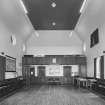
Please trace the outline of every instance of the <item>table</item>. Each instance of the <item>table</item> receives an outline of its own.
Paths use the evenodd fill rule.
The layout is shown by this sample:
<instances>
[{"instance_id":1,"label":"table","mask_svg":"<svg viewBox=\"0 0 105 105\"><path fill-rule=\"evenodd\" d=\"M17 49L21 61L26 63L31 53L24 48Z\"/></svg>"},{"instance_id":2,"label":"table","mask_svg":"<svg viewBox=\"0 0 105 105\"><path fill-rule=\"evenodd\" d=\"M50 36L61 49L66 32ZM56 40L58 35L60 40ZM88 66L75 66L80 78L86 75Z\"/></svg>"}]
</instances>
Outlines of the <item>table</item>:
<instances>
[{"instance_id":1,"label":"table","mask_svg":"<svg viewBox=\"0 0 105 105\"><path fill-rule=\"evenodd\" d=\"M80 89L81 85L80 87L81 82L83 85L83 87L87 87L88 81L87 79L83 78L77 78L77 84Z\"/></svg>"},{"instance_id":2,"label":"table","mask_svg":"<svg viewBox=\"0 0 105 105\"><path fill-rule=\"evenodd\" d=\"M91 89L92 89L92 86L98 81L95 79L88 79L87 86L88 87Z\"/></svg>"}]
</instances>

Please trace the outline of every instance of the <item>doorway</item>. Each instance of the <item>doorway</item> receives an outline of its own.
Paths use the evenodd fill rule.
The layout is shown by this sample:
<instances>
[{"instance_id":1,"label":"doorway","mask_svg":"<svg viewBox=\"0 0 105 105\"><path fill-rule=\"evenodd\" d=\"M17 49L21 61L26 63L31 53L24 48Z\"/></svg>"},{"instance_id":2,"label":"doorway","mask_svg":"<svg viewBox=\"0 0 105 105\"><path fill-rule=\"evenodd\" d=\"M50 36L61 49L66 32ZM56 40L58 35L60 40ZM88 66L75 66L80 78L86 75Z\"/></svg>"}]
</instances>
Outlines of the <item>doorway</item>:
<instances>
[{"instance_id":1,"label":"doorway","mask_svg":"<svg viewBox=\"0 0 105 105\"><path fill-rule=\"evenodd\" d=\"M34 84L35 74L35 68L31 66L24 66L23 71L23 79L24 77L26 87L29 87Z\"/></svg>"},{"instance_id":2,"label":"doorway","mask_svg":"<svg viewBox=\"0 0 105 105\"><path fill-rule=\"evenodd\" d=\"M34 85L35 81L35 68L34 67L30 67L30 72L29 70L30 76L30 85Z\"/></svg>"},{"instance_id":3,"label":"doorway","mask_svg":"<svg viewBox=\"0 0 105 105\"><path fill-rule=\"evenodd\" d=\"M38 66L37 70L38 68L38 80L39 84L44 84L46 79L45 78L45 66Z\"/></svg>"},{"instance_id":4,"label":"doorway","mask_svg":"<svg viewBox=\"0 0 105 105\"><path fill-rule=\"evenodd\" d=\"M71 84L72 82L71 70L71 66L65 66L63 67L64 73L64 84Z\"/></svg>"}]
</instances>

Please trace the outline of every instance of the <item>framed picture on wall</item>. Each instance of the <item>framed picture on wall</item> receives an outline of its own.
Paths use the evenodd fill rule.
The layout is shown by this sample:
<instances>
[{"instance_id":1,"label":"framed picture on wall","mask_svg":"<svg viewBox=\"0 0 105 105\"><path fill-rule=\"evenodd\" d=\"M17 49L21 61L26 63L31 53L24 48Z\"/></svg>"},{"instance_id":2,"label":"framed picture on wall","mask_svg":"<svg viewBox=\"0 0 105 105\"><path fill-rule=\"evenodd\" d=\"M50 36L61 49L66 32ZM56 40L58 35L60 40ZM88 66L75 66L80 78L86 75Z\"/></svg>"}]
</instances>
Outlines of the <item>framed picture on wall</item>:
<instances>
[{"instance_id":1,"label":"framed picture on wall","mask_svg":"<svg viewBox=\"0 0 105 105\"><path fill-rule=\"evenodd\" d=\"M6 72L16 72L16 58L11 57L7 55L6 56Z\"/></svg>"},{"instance_id":2,"label":"framed picture on wall","mask_svg":"<svg viewBox=\"0 0 105 105\"><path fill-rule=\"evenodd\" d=\"M99 29L98 28L91 34L90 39L90 48L91 48L95 45L99 43Z\"/></svg>"}]
</instances>

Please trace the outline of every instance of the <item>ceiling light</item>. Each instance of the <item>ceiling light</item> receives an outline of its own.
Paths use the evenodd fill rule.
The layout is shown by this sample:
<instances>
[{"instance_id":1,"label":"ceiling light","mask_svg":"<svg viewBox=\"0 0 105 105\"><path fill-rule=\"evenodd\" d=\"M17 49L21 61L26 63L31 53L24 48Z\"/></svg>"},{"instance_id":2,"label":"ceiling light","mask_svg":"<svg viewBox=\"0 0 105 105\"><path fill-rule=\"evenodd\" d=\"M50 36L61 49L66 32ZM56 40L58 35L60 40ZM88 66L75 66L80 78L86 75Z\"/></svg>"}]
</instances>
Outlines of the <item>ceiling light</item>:
<instances>
[{"instance_id":1,"label":"ceiling light","mask_svg":"<svg viewBox=\"0 0 105 105\"><path fill-rule=\"evenodd\" d=\"M81 14L83 10L87 1L88 0L84 0L82 5L80 9L80 12Z\"/></svg>"},{"instance_id":2,"label":"ceiling light","mask_svg":"<svg viewBox=\"0 0 105 105\"><path fill-rule=\"evenodd\" d=\"M54 22L52 22L52 25L55 26L57 24Z\"/></svg>"},{"instance_id":3,"label":"ceiling light","mask_svg":"<svg viewBox=\"0 0 105 105\"><path fill-rule=\"evenodd\" d=\"M28 12L22 0L20 0L20 2L22 6L25 13L27 14Z\"/></svg>"},{"instance_id":4,"label":"ceiling light","mask_svg":"<svg viewBox=\"0 0 105 105\"><path fill-rule=\"evenodd\" d=\"M54 2L50 5L54 8L56 7L56 3Z\"/></svg>"}]
</instances>

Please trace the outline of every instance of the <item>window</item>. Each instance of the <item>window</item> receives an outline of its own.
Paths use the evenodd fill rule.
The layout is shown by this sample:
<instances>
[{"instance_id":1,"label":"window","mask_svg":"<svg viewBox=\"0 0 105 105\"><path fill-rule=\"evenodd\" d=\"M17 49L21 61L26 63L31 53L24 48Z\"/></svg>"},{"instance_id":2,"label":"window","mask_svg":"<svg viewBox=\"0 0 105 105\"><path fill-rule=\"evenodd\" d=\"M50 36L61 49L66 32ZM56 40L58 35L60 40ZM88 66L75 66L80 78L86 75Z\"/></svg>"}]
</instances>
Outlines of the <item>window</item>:
<instances>
[{"instance_id":1,"label":"window","mask_svg":"<svg viewBox=\"0 0 105 105\"><path fill-rule=\"evenodd\" d=\"M99 43L99 33L97 28L91 35L90 39L91 43L90 41L90 46L91 48L95 45Z\"/></svg>"},{"instance_id":2,"label":"window","mask_svg":"<svg viewBox=\"0 0 105 105\"><path fill-rule=\"evenodd\" d=\"M98 79L105 79L105 75L104 64L104 56L101 56L94 59L94 77Z\"/></svg>"},{"instance_id":3,"label":"window","mask_svg":"<svg viewBox=\"0 0 105 105\"><path fill-rule=\"evenodd\" d=\"M5 79L10 79L18 77L17 76L17 72L5 72Z\"/></svg>"},{"instance_id":4,"label":"window","mask_svg":"<svg viewBox=\"0 0 105 105\"><path fill-rule=\"evenodd\" d=\"M59 65L50 65L46 66L46 76L63 76L63 66Z\"/></svg>"},{"instance_id":5,"label":"window","mask_svg":"<svg viewBox=\"0 0 105 105\"><path fill-rule=\"evenodd\" d=\"M100 65L100 59L102 58L98 57L96 60L96 78L101 78L101 74Z\"/></svg>"},{"instance_id":6,"label":"window","mask_svg":"<svg viewBox=\"0 0 105 105\"><path fill-rule=\"evenodd\" d=\"M79 66L77 65L72 65L72 70L71 68L72 73L71 71L72 74L70 75L74 76L78 76L79 74Z\"/></svg>"}]
</instances>

